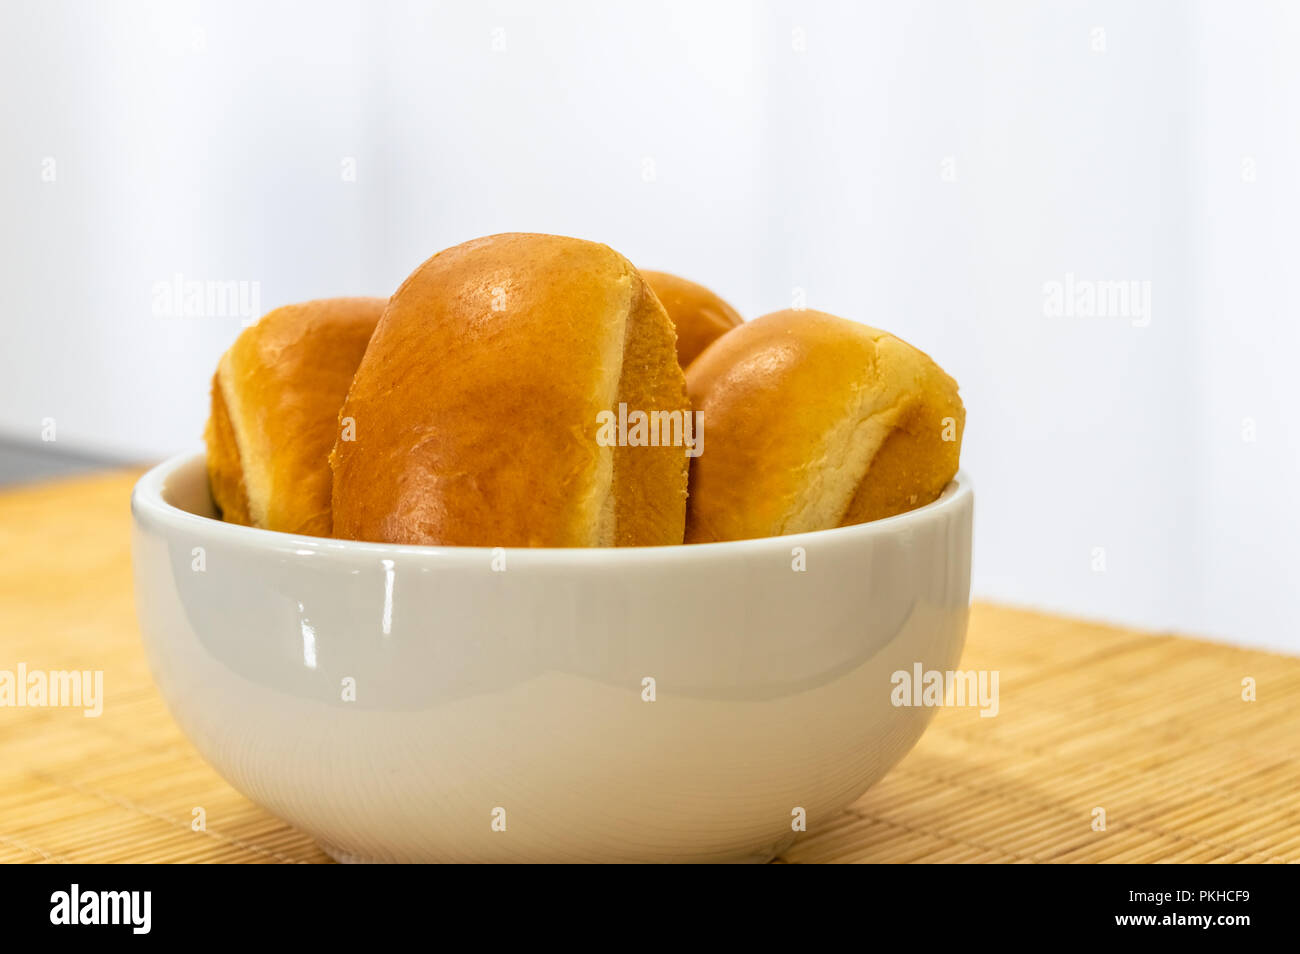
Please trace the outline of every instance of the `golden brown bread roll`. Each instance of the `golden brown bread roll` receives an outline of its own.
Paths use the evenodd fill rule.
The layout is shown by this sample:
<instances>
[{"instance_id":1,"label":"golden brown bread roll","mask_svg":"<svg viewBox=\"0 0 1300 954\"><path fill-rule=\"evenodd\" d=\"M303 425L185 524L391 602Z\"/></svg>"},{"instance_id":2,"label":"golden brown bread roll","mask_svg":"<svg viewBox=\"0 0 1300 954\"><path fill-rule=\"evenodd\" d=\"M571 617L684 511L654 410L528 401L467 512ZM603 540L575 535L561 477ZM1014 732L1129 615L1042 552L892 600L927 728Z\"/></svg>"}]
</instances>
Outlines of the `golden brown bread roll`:
<instances>
[{"instance_id":1,"label":"golden brown bread roll","mask_svg":"<svg viewBox=\"0 0 1300 954\"><path fill-rule=\"evenodd\" d=\"M336 437L340 407L386 301L379 298L336 298L291 305L274 310L244 331L221 359L212 382L212 409L205 433L210 483L214 499L227 521L281 531L328 537L331 532L329 455Z\"/></svg>"},{"instance_id":2,"label":"golden brown bread roll","mask_svg":"<svg viewBox=\"0 0 1300 954\"><path fill-rule=\"evenodd\" d=\"M707 542L781 535L859 523L902 512L935 500L956 473L965 414L955 381L921 351L887 333L818 311L773 312L728 332L696 360L687 372L689 394L709 433L703 453L691 463L686 542Z\"/></svg>"},{"instance_id":3,"label":"golden brown bread roll","mask_svg":"<svg viewBox=\"0 0 1300 954\"><path fill-rule=\"evenodd\" d=\"M728 303L704 286L665 272L642 270L641 275L654 291L675 325L677 337L677 352L679 365L684 369L713 341L732 328L742 323L743 319Z\"/></svg>"},{"instance_id":4,"label":"golden brown bread roll","mask_svg":"<svg viewBox=\"0 0 1300 954\"><path fill-rule=\"evenodd\" d=\"M556 236L512 233L478 239L441 252L420 266L393 295L356 375L340 415L355 420L355 440L338 439L332 455L334 534L342 538L414 544L561 547L682 543L688 461L681 446L601 446L600 415L625 404L629 410L686 412L689 408L669 317L632 264L605 245Z\"/></svg>"}]
</instances>

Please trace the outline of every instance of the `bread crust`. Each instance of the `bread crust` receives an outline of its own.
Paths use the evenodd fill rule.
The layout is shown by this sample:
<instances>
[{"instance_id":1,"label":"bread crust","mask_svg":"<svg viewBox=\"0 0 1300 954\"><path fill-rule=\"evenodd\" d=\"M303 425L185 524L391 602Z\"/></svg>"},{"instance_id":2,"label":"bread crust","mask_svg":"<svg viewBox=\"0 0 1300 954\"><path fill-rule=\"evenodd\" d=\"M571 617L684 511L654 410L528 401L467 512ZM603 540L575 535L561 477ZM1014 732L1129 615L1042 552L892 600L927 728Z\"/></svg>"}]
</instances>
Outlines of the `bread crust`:
<instances>
[{"instance_id":1,"label":"bread crust","mask_svg":"<svg viewBox=\"0 0 1300 954\"><path fill-rule=\"evenodd\" d=\"M274 310L244 331L220 360L212 385L212 409L205 435L208 451L208 469L214 500L226 521L286 532L328 537L332 523L330 507L332 477L327 460L338 430L338 411L387 300L379 298L332 298L286 306Z\"/></svg>"},{"instance_id":2,"label":"bread crust","mask_svg":"<svg viewBox=\"0 0 1300 954\"><path fill-rule=\"evenodd\" d=\"M623 402L647 405L641 409L688 409L684 378L676 363L672 324L634 266L607 246L560 236L508 233L475 240L440 252L417 269L391 298L354 380L341 414L356 421L355 441L338 440L332 453L334 534L342 538L396 543L504 547L679 544L683 539L687 459L681 447L607 447L598 443L599 415Z\"/></svg>"},{"instance_id":3,"label":"bread crust","mask_svg":"<svg viewBox=\"0 0 1300 954\"><path fill-rule=\"evenodd\" d=\"M702 353L687 371L688 391L709 435L703 453L691 465L686 542L706 542L784 535L879 519L933 501L957 472L965 414L955 381L922 352L885 332L814 310L786 310L751 321L725 334Z\"/></svg>"},{"instance_id":4,"label":"bread crust","mask_svg":"<svg viewBox=\"0 0 1300 954\"><path fill-rule=\"evenodd\" d=\"M680 366L685 370L705 348L720 336L743 322L741 315L727 302L707 287L666 272L642 270L641 274L665 308L675 327L677 338L677 353Z\"/></svg>"}]
</instances>

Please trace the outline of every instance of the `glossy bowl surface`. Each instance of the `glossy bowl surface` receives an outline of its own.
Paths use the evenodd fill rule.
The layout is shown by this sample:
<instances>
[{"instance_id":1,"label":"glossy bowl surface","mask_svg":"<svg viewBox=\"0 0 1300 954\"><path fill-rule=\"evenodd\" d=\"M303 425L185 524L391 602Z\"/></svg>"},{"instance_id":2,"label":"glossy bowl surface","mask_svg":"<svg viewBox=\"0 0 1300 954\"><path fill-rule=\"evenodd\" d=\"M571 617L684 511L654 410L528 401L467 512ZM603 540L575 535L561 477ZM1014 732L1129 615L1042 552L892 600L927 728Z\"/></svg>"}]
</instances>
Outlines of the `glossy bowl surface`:
<instances>
[{"instance_id":1,"label":"glossy bowl surface","mask_svg":"<svg viewBox=\"0 0 1300 954\"><path fill-rule=\"evenodd\" d=\"M246 796L316 838L335 858L377 861L711 861L767 859L790 845L800 808L811 833L860 796L916 743L934 710L891 704L895 671L957 669L968 616L973 493L962 473L933 504L873 524L734 543L649 548L549 550L411 547L303 537L225 524L214 518L201 453L175 457L142 476L132 497L136 603L150 666L175 719L206 759Z\"/></svg>"}]
</instances>

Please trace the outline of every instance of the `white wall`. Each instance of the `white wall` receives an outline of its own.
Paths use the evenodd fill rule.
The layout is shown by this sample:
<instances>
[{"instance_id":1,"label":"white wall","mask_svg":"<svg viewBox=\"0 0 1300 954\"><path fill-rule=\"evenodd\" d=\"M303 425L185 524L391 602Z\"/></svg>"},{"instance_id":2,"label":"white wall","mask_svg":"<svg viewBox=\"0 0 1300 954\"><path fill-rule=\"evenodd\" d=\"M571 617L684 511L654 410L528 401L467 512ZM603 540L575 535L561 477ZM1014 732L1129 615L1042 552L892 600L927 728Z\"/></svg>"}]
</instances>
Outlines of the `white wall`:
<instances>
[{"instance_id":1,"label":"white wall","mask_svg":"<svg viewBox=\"0 0 1300 954\"><path fill-rule=\"evenodd\" d=\"M1296 297L1286 267L1297 260L1297 48L1300 14L1283 4L1241 3L637 3L223 3L57 3L7 5L0 14L0 194L6 214L0 221L0 433L36 439L49 416L63 445L150 457L195 443L202 427L212 366L242 325L239 318L154 315L153 285L172 278L260 282L261 309L312 296L387 292L437 248L499 230L545 230L604 240L642 265L674 270L711 284L750 316L790 305L800 288L808 304L893 330L932 353L960 381L970 416L964 458L978 491L976 592L991 599L1300 651L1300 607L1290 543L1300 529L1300 505L1291 491L1300 443L1293 413ZM1151 282L1151 320L1046 317L1043 287L1066 278ZM57 179L43 182L44 158L55 158ZM1255 441L1242 440L1243 418L1254 419Z\"/></svg>"},{"instance_id":2,"label":"white wall","mask_svg":"<svg viewBox=\"0 0 1300 954\"><path fill-rule=\"evenodd\" d=\"M1206 3L1195 22L1196 68L1193 72L1189 114L1196 132L1194 218L1185 240L1191 248L1195 357L1186 415L1194 421L1199 441L1180 469L1196 485L1196 574L1187 588L1186 628L1212 634L1236 633L1253 642L1300 653L1300 503L1295 489L1300 471L1300 377L1294 360L1300 352L1300 292L1292 278L1300 261L1300 126L1295 105L1300 102L1300 7L1293 3L1247 4L1245 17L1240 4ZM1253 424L1254 441L1242 439Z\"/></svg>"}]
</instances>

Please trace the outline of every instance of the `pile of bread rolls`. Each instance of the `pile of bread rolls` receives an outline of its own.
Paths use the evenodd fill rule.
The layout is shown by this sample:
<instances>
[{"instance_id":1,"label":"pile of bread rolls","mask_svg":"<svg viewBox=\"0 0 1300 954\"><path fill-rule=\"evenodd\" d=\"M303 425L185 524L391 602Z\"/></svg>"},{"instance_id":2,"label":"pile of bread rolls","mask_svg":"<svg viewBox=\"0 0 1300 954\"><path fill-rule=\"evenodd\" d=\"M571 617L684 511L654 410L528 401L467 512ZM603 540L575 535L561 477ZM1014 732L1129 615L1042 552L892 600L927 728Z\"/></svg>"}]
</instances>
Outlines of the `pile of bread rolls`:
<instances>
[{"instance_id":1,"label":"pile of bread rolls","mask_svg":"<svg viewBox=\"0 0 1300 954\"><path fill-rule=\"evenodd\" d=\"M340 297L278 308L244 331L218 363L205 439L212 496L224 520L273 530L375 542L496 547L646 546L734 540L826 529L894 515L935 500L957 471L965 414L956 383L923 352L885 332L814 310L786 310L748 321L710 290L670 274L640 270L606 245L552 235L509 233L478 239L440 252L418 268L389 299Z\"/></svg>"}]
</instances>

